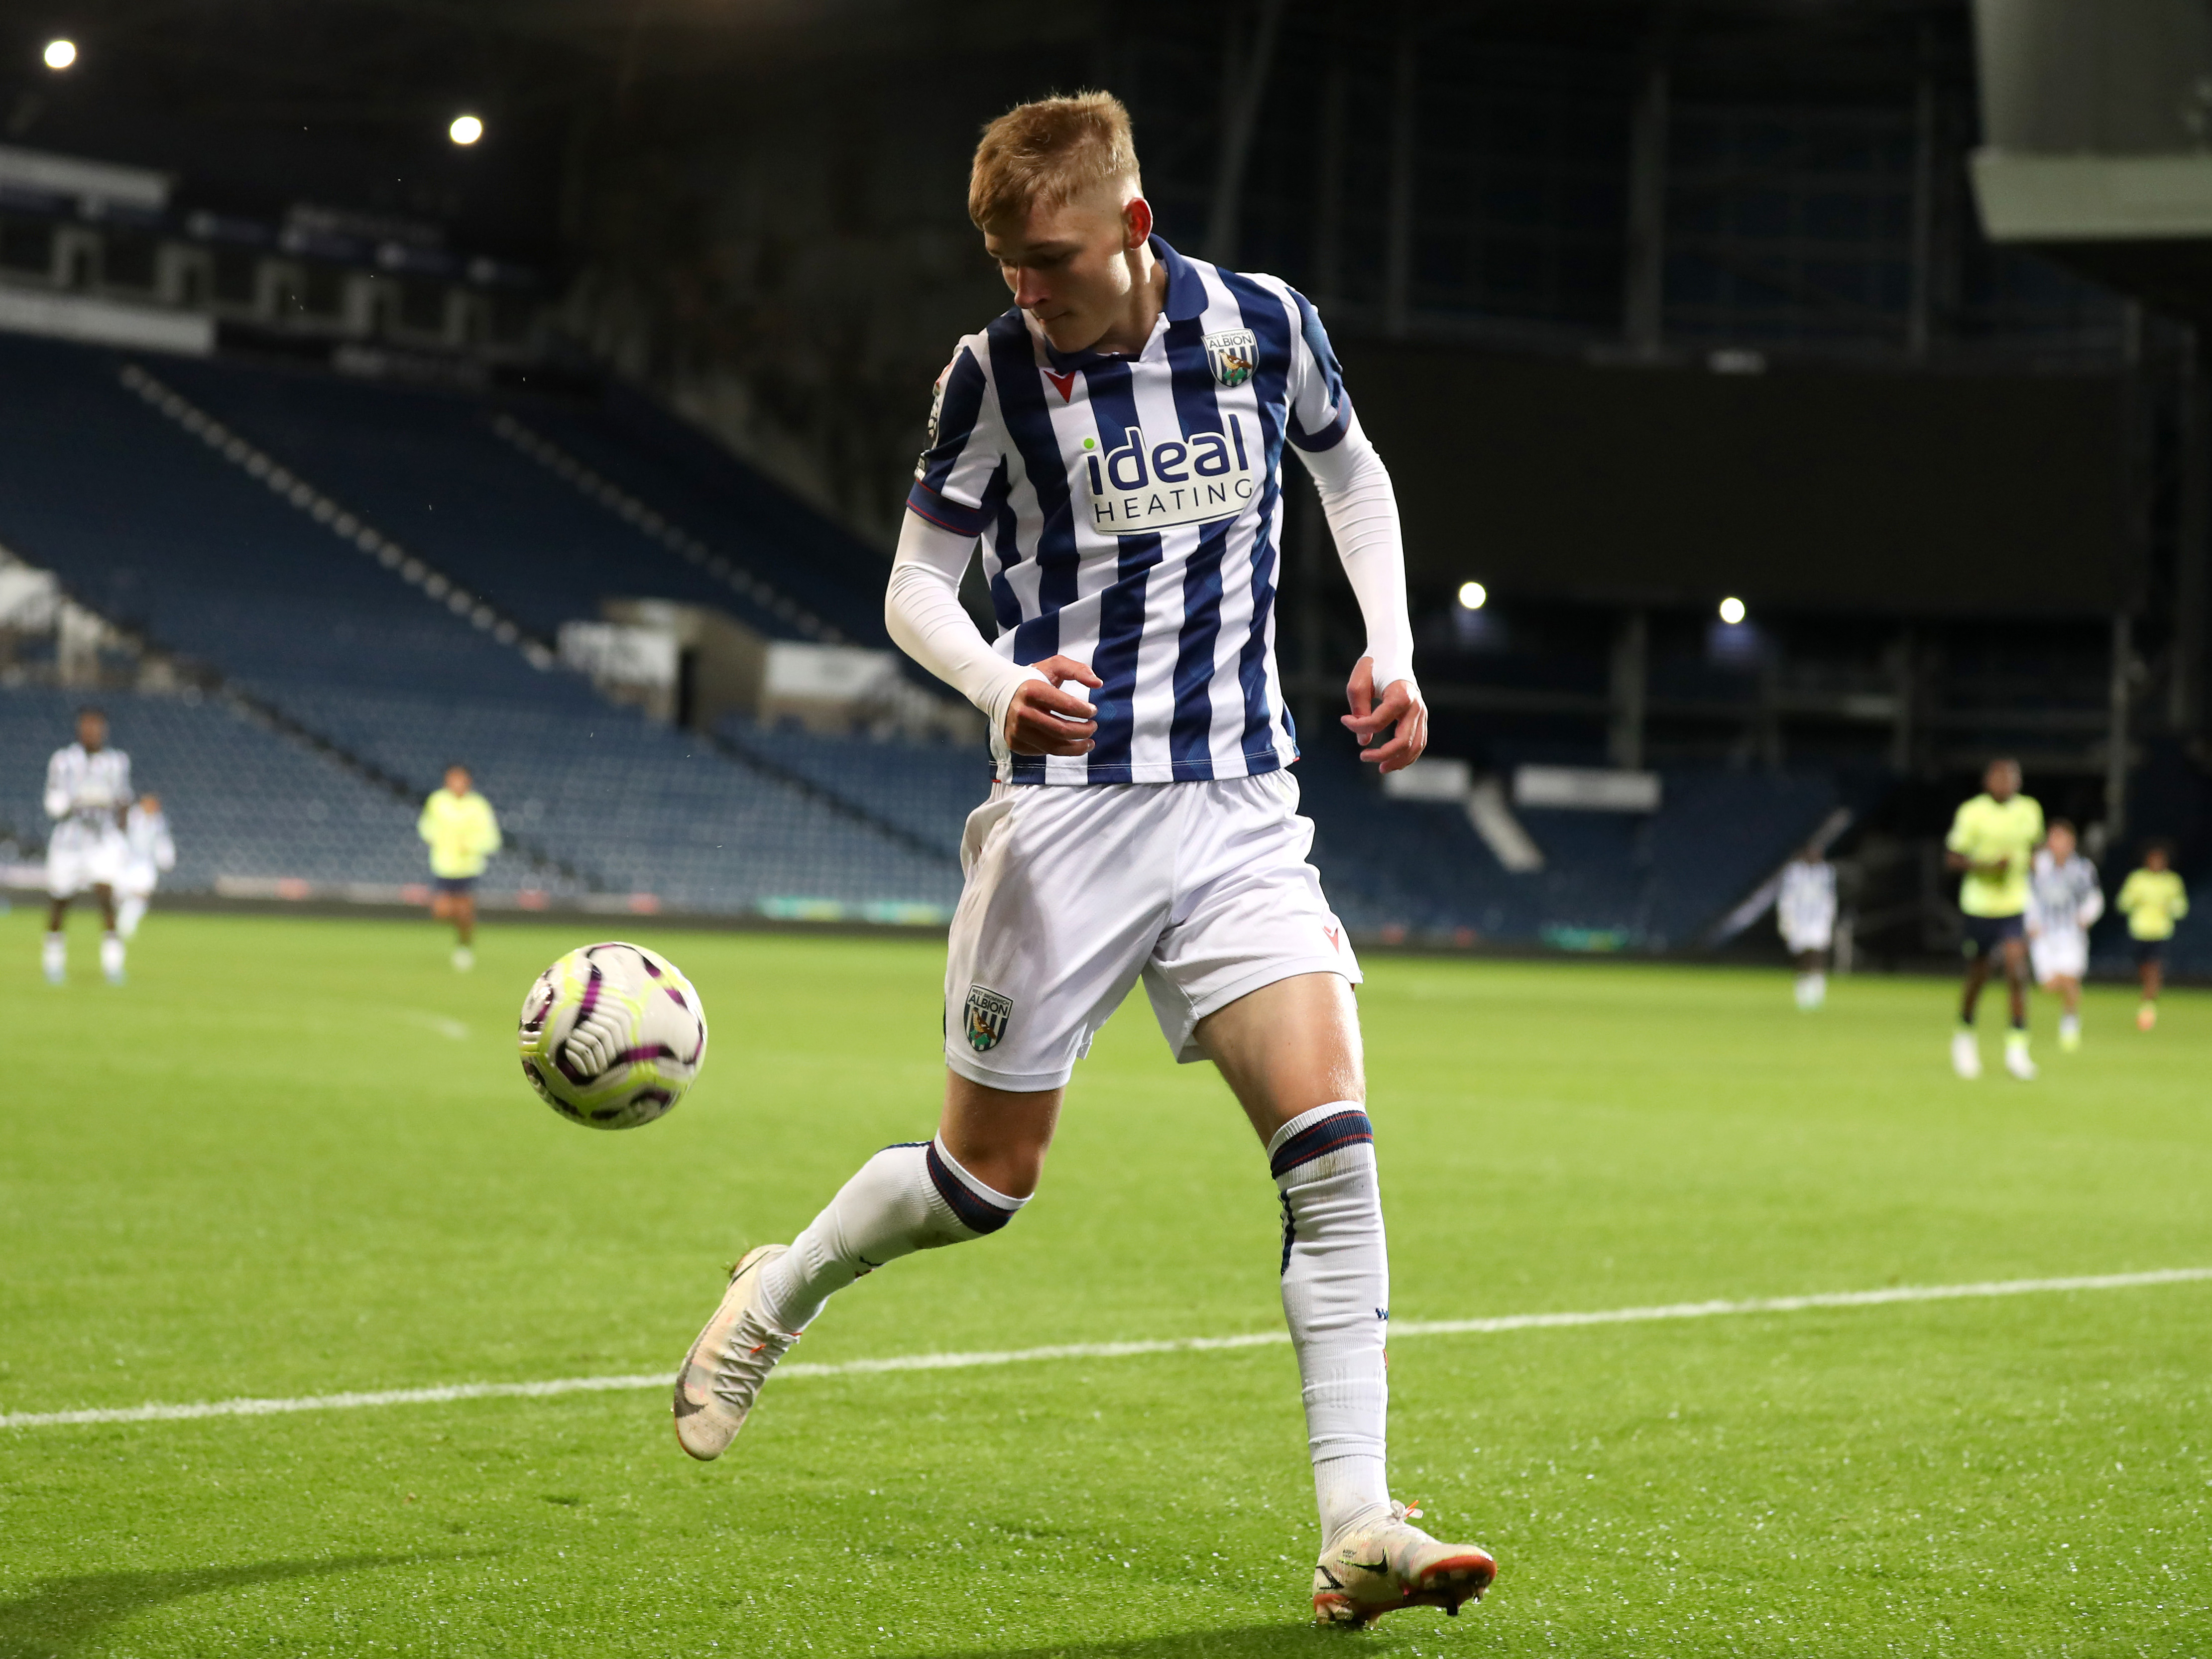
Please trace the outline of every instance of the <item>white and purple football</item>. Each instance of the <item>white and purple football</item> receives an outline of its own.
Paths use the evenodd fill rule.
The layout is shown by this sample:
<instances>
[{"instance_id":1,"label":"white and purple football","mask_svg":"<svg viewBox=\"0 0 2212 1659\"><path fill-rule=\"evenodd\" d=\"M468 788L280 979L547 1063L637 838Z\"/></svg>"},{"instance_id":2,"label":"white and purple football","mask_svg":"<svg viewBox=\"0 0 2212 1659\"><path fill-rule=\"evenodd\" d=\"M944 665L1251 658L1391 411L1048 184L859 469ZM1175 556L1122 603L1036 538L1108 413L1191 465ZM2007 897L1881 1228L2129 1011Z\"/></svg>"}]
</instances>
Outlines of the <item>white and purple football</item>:
<instances>
[{"instance_id":1,"label":"white and purple football","mask_svg":"<svg viewBox=\"0 0 2212 1659\"><path fill-rule=\"evenodd\" d=\"M599 1129L623 1129L651 1122L672 1109L698 1074L707 1048L708 1026L698 993L667 958L635 944L616 941L583 946L560 957L535 981L523 1005L519 1030L521 1068L533 1089L555 1110L575 1123Z\"/></svg>"}]
</instances>

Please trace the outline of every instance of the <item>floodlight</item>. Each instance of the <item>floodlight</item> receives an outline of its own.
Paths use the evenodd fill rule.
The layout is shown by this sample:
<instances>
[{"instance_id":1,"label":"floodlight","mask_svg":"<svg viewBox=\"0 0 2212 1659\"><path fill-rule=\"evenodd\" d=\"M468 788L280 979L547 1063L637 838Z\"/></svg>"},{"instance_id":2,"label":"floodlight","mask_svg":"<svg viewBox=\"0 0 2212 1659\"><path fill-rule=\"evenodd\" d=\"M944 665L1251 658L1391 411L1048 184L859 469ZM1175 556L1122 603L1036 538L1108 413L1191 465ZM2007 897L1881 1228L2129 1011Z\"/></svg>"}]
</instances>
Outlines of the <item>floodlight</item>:
<instances>
[{"instance_id":1,"label":"floodlight","mask_svg":"<svg viewBox=\"0 0 2212 1659\"><path fill-rule=\"evenodd\" d=\"M70 68L76 59L77 50L73 41L65 38L58 38L47 43L43 51L43 61L49 69L58 71Z\"/></svg>"},{"instance_id":2,"label":"floodlight","mask_svg":"<svg viewBox=\"0 0 2212 1659\"><path fill-rule=\"evenodd\" d=\"M1480 611L1486 602L1487 595L1486 589L1481 582L1470 580L1462 584L1458 590L1457 597L1459 605L1468 611Z\"/></svg>"},{"instance_id":3,"label":"floodlight","mask_svg":"<svg viewBox=\"0 0 2212 1659\"><path fill-rule=\"evenodd\" d=\"M449 137L454 143L464 146L472 145L482 137L484 129L483 122L474 114L462 114L453 119L449 127Z\"/></svg>"},{"instance_id":4,"label":"floodlight","mask_svg":"<svg viewBox=\"0 0 2212 1659\"><path fill-rule=\"evenodd\" d=\"M1732 626L1741 623L1745 619L1747 609L1741 599L1734 597L1727 597L1721 601L1718 609L1719 617L1723 623Z\"/></svg>"}]
</instances>

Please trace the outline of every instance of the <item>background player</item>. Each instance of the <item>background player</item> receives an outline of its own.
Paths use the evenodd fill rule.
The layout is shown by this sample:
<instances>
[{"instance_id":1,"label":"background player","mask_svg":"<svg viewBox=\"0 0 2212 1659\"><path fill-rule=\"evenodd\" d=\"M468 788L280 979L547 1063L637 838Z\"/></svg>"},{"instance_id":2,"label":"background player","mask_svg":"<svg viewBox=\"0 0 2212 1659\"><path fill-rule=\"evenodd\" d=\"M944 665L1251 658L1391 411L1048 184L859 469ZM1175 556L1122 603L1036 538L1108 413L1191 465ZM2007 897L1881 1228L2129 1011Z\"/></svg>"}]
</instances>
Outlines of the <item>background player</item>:
<instances>
[{"instance_id":1,"label":"background player","mask_svg":"<svg viewBox=\"0 0 2212 1659\"><path fill-rule=\"evenodd\" d=\"M161 874L173 869L177 858L159 796L149 791L130 807L123 826L126 851L124 869L116 888L118 901L117 930L123 939L131 939L145 914Z\"/></svg>"},{"instance_id":2,"label":"background player","mask_svg":"<svg viewBox=\"0 0 2212 1659\"><path fill-rule=\"evenodd\" d=\"M898 1256L1002 1229L1034 1192L1073 1065L1140 975L1176 1058L1214 1061L1266 1146L1285 1216L1280 1292L1301 1371L1324 1547L1311 1583L1316 1617L1351 1624L1416 1602L1454 1607L1486 1589L1495 1565L1480 1548L1441 1544L1412 1525L1385 1483L1387 1261L1354 1000L1358 968L1307 858L1313 834L1285 769L1297 756L1271 647L1285 441L1306 460L1369 631L1345 722L1384 771L1411 763L1425 746L1395 497L1388 473L1356 422L1318 317L1284 284L1184 258L1152 234L1125 109L1106 94L1026 104L988 127L974 165L969 209L1016 305L963 343L940 380L886 599L886 623L902 647L987 713L1000 780L969 821L945 984L946 1097L937 1138L878 1152L793 1244L750 1252L678 1376L677 1436L692 1456L715 1457L738 1431L767 1374L833 1292ZM958 583L985 529L984 564L1004 621L994 649L959 604Z\"/></svg>"},{"instance_id":3,"label":"background player","mask_svg":"<svg viewBox=\"0 0 2212 1659\"><path fill-rule=\"evenodd\" d=\"M2034 854L2031 871L2029 906L2025 916L2035 981L2062 997L2059 1042L2063 1051L2072 1052L2080 1047L2080 994L2087 962L2087 929L2102 915L2105 906L2097 870L2090 860L2078 854L2074 825L2062 817L2050 822L2045 847Z\"/></svg>"},{"instance_id":4,"label":"background player","mask_svg":"<svg viewBox=\"0 0 2212 1659\"><path fill-rule=\"evenodd\" d=\"M2116 898L2114 906L2126 916L2136 960L2142 997L2136 1019L2139 1030L2148 1032L2156 1024L2158 999L2161 991L2164 951L2178 921L2188 913L2188 898L2180 877L2170 868L2170 850L2165 843L2154 842L2145 850L2143 866L2130 873Z\"/></svg>"},{"instance_id":5,"label":"background player","mask_svg":"<svg viewBox=\"0 0 2212 1659\"><path fill-rule=\"evenodd\" d=\"M1836 874L1833 866L1826 860L1818 844L1808 844L1784 870L1777 906L1778 924L1786 945L1796 961L1796 1001L1800 1010L1816 1010L1825 1002L1826 956L1832 945L1837 910Z\"/></svg>"},{"instance_id":6,"label":"background player","mask_svg":"<svg viewBox=\"0 0 2212 1659\"><path fill-rule=\"evenodd\" d=\"M502 841L493 809L485 797L475 791L468 769L457 763L447 766L442 787L428 797L418 822L418 834L428 845L434 880L433 917L453 923L457 940L452 960L456 971L472 968L477 884L491 856L500 849Z\"/></svg>"},{"instance_id":7,"label":"background player","mask_svg":"<svg viewBox=\"0 0 2212 1659\"><path fill-rule=\"evenodd\" d=\"M1974 1028L1978 1003L1993 956L2002 961L2006 976L2011 1025L2006 1037L2005 1068L2019 1080L2033 1080L2037 1072L2029 1053L2026 1006L2027 963L2024 917L2028 898L2031 855L2045 833L2040 804L2021 793L2021 774L2017 761L2001 757L1986 769L1984 791L1959 807L1946 842L1946 867L1963 873L1959 902L1964 916L1966 965L1959 1028L1953 1036L1954 1068L1962 1079L1978 1078L1982 1065Z\"/></svg>"},{"instance_id":8,"label":"background player","mask_svg":"<svg viewBox=\"0 0 2212 1659\"><path fill-rule=\"evenodd\" d=\"M49 925L43 948L43 967L49 983L61 985L66 977L65 917L71 898L88 890L100 904L104 929L100 954L103 971L111 985L123 983L126 951L117 930L115 886L124 872L127 854L122 827L124 811L132 798L128 755L107 746L108 725L102 711L88 706L77 714L76 742L56 751L50 759L44 796L45 811L56 823L48 842Z\"/></svg>"}]
</instances>

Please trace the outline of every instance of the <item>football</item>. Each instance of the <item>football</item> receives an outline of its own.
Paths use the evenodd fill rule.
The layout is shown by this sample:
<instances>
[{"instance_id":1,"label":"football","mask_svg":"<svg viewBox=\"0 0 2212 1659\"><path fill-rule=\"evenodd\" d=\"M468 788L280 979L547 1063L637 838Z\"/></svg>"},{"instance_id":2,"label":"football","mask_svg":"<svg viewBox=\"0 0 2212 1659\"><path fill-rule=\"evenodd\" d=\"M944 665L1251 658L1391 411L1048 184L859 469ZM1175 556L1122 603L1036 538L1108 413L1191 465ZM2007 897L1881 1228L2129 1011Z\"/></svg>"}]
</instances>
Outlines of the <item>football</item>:
<instances>
[{"instance_id":1,"label":"football","mask_svg":"<svg viewBox=\"0 0 2212 1659\"><path fill-rule=\"evenodd\" d=\"M672 1109L698 1074L708 1044L708 1025L697 992L672 963L655 952L631 943L615 941L582 946L560 957L536 980L525 1000L518 1028L521 1068L532 1088L554 1110L573 1121L595 1129L625 1129L653 1121Z\"/></svg>"}]
</instances>

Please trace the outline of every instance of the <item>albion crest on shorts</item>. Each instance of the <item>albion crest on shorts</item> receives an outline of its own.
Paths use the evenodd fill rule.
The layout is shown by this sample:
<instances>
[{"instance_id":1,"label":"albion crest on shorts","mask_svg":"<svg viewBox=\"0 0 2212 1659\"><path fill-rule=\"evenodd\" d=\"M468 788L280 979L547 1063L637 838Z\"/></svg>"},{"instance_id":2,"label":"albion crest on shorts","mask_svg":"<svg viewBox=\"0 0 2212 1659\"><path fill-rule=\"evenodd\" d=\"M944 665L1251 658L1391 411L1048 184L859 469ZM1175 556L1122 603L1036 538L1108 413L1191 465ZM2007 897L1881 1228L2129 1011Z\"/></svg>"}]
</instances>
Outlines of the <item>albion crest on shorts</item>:
<instances>
[{"instance_id":1,"label":"albion crest on shorts","mask_svg":"<svg viewBox=\"0 0 2212 1659\"><path fill-rule=\"evenodd\" d=\"M979 1053L994 1048L1005 1036L1014 1006L1010 1000L979 984L972 986L966 999L964 1024L966 1036L970 1047Z\"/></svg>"},{"instance_id":2,"label":"albion crest on shorts","mask_svg":"<svg viewBox=\"0 0 2212 1659\"><path fill-rule=\"evenodd\" d=\"M1208 362L1216 380L1226 389L1241 386L1250 378L1258 356L1257 335L1252 330L1224 330L1206 333L1202 339Z\"/></svg>"}]
</instances>

